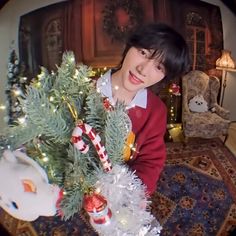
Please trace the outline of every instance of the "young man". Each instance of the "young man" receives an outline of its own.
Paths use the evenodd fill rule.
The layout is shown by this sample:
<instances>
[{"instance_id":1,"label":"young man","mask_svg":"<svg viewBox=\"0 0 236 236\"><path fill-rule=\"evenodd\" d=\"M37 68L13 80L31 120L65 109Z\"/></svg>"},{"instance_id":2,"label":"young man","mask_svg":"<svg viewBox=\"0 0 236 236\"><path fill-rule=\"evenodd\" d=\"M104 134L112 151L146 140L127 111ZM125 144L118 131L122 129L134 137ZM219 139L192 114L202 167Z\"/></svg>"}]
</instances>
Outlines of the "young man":
<instances>
[{"instance_id":1,"label":"young man","mask_svg":"<svg viewBox=\"0 0 236 236\"><path fill-rule=\"evenodd\" d=\"M115 105L116 101L122 101L127 105L128 113L132 123L132 130L135 135L136 150L133 154L132 158L127 163L129 166L147 187L147 193L150 195L155 191L157 182L164 165L166 157L166 153L164 141L164 136L166 129L167 112L164 104L159 97L152 93L149 87L161 81L181 76L187 69L189 60L187 44L180 34L165 24L157 24L154 23L142 26L131 35L126 45L121 63L118 69L113 71L109 71L97 81L97 86L103 95L109 99L111 104Z\"/></svg>"}]
</instances>

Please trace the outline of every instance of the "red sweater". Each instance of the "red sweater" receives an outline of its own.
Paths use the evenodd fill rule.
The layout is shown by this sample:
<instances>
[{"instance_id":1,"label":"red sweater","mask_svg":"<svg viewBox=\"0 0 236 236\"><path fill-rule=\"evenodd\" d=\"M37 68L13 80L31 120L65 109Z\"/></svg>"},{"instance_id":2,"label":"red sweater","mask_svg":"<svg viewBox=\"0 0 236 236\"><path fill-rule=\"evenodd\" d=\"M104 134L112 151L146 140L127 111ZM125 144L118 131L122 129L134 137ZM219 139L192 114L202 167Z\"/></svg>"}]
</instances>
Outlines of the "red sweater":
<instances>
[{"instance_id":1,"label":"red sweater","mask_svg":"<svg viewBox=\"0 0 236 236\"><path fill-rule=\"evenodd\" d=\"M159 97L154 94L148 89L147 98L147 105L146 109L137 106L133 108L129 109L129 116L132 122L132 129L136 136L135 142L137 146L137 151L133 158L127 163L131 169L136 171L135 173L142 181L147 187L147 191L150 196L154 192L156 188L156 184L159 178L161 172L163 168L166 157L166 152L164 140L164 135L166 131L167 111L166 107Z\"/></svg>"}]
</instances>

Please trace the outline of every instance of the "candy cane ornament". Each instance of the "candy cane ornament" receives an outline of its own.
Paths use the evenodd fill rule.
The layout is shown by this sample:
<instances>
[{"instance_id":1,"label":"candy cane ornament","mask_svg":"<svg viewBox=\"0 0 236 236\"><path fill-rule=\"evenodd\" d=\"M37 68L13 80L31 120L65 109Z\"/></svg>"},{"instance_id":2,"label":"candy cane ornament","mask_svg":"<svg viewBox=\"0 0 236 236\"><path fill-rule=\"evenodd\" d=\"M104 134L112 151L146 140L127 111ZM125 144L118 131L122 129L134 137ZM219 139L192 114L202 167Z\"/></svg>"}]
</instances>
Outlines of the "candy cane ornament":
<instances>
[{"instance_id":1,"label":"candy cane ornament","mask_svg":"<svg viewBox=\"0 0 236 236\"><path fill-rule=\"evenodd\" d=\"M108 172L112 170L112 165L110 159L109 159L106 151L104 146L101 143L101 139L100 137L91 126L85 123L79 122L75 128L72 133L72 138L71 140L75 147L76 148L84 154L88 152L89 148L89 145L85 144L83 140L82 139L82 134L86 134L91 140L98 154L100 160L102 164L103 168L105 172Z\"/></svg>"}]
</instances>

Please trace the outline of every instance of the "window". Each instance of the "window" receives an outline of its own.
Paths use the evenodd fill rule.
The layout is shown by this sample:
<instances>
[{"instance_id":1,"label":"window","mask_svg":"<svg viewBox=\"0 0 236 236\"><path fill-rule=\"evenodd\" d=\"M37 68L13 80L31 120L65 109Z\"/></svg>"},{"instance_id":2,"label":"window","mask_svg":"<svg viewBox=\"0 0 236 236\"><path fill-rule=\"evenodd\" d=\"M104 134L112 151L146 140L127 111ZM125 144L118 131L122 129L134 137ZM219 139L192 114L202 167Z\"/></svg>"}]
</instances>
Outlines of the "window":
<instances>
[{"instance_id":1,"label":"window","mask_svg":"<svg viewBox=\"0 0 236 236\"><path fill-rule=\"evenodd\" d=\"M207 43L207 29L206 24L201 16L197 13L193 12L189 12L186 17L186 28L187 32L186 39L190 50L190 54L192 69L195 70L200 70L204 71L206 69L206 65Z\"/></svg>"}]
</instances>

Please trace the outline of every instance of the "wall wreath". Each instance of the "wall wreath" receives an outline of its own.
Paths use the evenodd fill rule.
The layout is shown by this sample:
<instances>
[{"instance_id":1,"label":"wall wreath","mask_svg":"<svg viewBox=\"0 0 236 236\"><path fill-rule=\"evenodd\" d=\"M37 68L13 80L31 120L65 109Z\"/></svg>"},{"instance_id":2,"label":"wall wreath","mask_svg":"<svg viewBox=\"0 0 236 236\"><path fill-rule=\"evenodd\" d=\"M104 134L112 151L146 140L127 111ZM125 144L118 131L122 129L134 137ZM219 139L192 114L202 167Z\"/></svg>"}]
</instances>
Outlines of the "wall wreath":
<instances>
[{"instance_id":1,"label":"wall wreath","mask_svg":"<svg viewBox=\"0 0 236 236\"><path fill-rule=\"evenodd\" d=\"M125 41L125 40L127 36L134 28L142 23L143 17L143 10L138 0L108 0L102 12L103 14L103 28L106 33L114 40L121 41Z\"/></svg>"}]
</instances>

